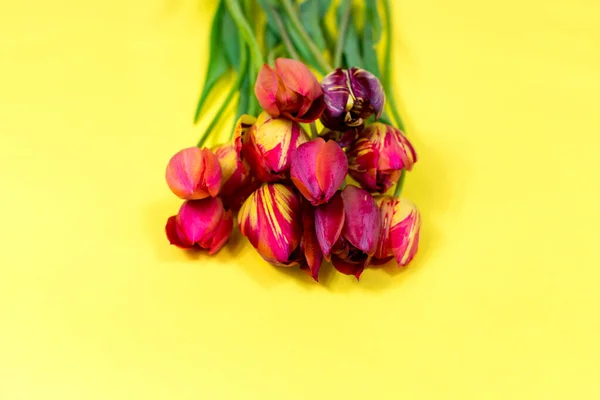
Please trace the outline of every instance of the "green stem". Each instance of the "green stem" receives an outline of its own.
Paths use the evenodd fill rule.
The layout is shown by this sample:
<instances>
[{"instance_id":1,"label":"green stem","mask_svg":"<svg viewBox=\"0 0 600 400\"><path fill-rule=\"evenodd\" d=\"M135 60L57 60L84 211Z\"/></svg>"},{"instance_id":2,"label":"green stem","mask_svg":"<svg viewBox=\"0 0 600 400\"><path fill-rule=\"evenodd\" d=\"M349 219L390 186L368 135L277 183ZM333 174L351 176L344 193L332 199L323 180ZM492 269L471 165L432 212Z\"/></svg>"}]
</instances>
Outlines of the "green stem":
<instances>
[{"instance_id":1,"label":"green stem","mask_svg":"<svg viewBox=\"0 0 600 400\"><path fill-rule=\"evenodd\" d=\"M247 51L245 43L240 43L240 51L241 55L240 70L233 85L228 93L226 98L220 107L207 128L205 130L203 135L198 142L197 147L202 147L206 141L209 137L212 131L220 119L222 115L234 96L238 91L245 74L248 65L247 60Z\"/></svg>"},{"instance_id":2,"label":"green stem","mask_svg":"<svg viewBox=\"0 0 600 400\"><path fill-rule=\"evenodd\" d=\"M316 121L315 123L314 121L310 123L311 135L311 139L314 139L318 137L318 133L316 125Z\"/></svg>"},{"instance_id":3,"label":"green stem","mask_svg":"<svg viewBox=\"0 0 600 400\"><path fill-rule=\"evenodd\" d=\"M250 49L252 63L258 71L264 62L263 60L263 56L256 38L251 27L248 22L241 8L238 0L225 0L226 4L231 15Z\"/></svg>"},{"instance_id":4,"label":"green stem","mask_svg":"<svg viewBox=\"0 0 600 400\"><path fill-rule=\"evenodd\" d=\"M404 184L406 174L406 170L403 169L401 172L401 175L397 183L395 190L394 197L399 197L401 194Z\"/></svg>"},{"instance_id":5,"label":"green stem","mask_svg":"<svg viewBox=\"0 0 600 400\"><path fill-rule=\"evenodd\" d=\"M384 61L384 70L382 76L382 84L386 92L389 93L390 86L391 62L391 56L392 40L393 32L391 22L391 12L389 0L383 0L383 6L385 18L385 27L387 32Z\"/></svg>"},{"instance_id":6,"label":"green stem","mask_svg":"<svg viewBox=\"0 0 600 400\"><path fill-rule=\"evenodd\" d=\"M346 33L347 30L352 8L350 3L347 3L347 7L344 12L340 28L338 39L336 43L335 51L334 55L333 64L335 68L341 67L342 56Z\"/></svg>"},{"instance_id":7,"label":"green stem","mask_svg":"<svg viewBox=\"0 0 600 400\"><path fill-rule=\"evenodd\" d=\"M396 126L399 129L404 132L405 132L405 128L402 120L397 110L397 107L394 95L391 91L387 91L388 94L389 92L389 96L387 100L389 103L389 108L395 120Z\"/></svg>"},{"instance_id":8,"label":"green stem","mask_svg":"<svg viewBox=\"0 0 600 400\"><path fill-rule=\"evenodd\" d=\"M274 62L277 57L281 52L284 46L280 44L270 50L267 57L267 61L269 65L274 65Z\"/></svg>"},{"instance_id":9,"label":"green stem","mask_svg":"<svg viewBox=\"0 0 600 400\"><path fill-rule=\"evenodd\" d=\"M271 7L271 11L276 24L278 28L285 46L291 58L298 60L301 59L299 55L296 51L291 41L284 25L279 14L275 8L276 7Z\"/></svg>"},{"instance_id":10,"label":"green stem","mask_svg":"<svg viewBox=\"0 0 600 400\"><path fill-rule=\"evenodd\" d=\"M298 17L297 13L291 0L280 0L294 28L302 38L315 58L315 60L319 63L320 67L326 71L330 71L333 69L325 59L306 31Z\"/></svg>"}]
</instances>

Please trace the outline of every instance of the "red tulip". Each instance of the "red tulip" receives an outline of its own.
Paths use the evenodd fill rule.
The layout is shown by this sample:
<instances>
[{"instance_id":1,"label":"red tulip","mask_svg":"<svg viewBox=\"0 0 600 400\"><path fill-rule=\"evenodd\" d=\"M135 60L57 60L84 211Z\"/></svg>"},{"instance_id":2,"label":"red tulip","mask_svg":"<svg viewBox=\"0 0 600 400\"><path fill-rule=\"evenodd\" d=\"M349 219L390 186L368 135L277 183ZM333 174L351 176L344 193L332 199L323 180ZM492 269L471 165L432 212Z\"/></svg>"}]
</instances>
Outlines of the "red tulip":
<instances>
[{"instance_id":1,"label":"red tulip","mask_svg":"<svg viewBox=\"0 0 600 400\"><path fill-rule=\"evenodd\" d=\"M297 122L308 123L317 120L321 115L325 107L321 86L312 72L300 61L282 58L278 58L275 62L275 70L266 64L260 69L255 86L255 94L262 108L274 118L285 117Z\"/></svg>"},{"instance_id":2,"label":"red tulip","mask_svg":"<svg viewBox=\"0 0 600 400\"><path fill-rule=\"evenodd\" d=\"M377 242L380 234L381 226L379 211L375 202L371 195L364 190L348 184L345 189L335 195L329 203L319 206L316 210L315 215L316 235L325 258L331 261L337 270L348 275L354 275L358 279L363 271L368 265L376 250Z\"/></svg>"},{"instance_id":3,"label":"red tulip","mask_svg":"<svg viewBox=\"0 0 600 400\"><path fill-rule=\"evenodd\" d=\"M348 162L345 154L341 147L334 141L325 142L321 137L314 140L303 144L292 154L290 173L293 183L303 195L308 200L314 205L323 204L330 200L345 179L348 169Z\"/></svg>"},{"instance_id":4,"label":"red tulip","mask_svg":"<svg viewBox=\"0 0 600 400\"><path fill-rule=\"evenodd\" d=\"M166 171L166 176L167 184L174 194L183 199L188 200L196 200L208 197L214 197L218 195L221 187L222 172L218 159L211 151L205 148L192 147L181 150L172 157L169 162Z\"/></svg>"},{"instance_id":5,"label":"red tulip","mask_svg":"<svg viewBox=\"0 0 600 400\"><path fill-rule=\"evenodd\" d=\"M362 130L358 138L348 150L349 174L365 189L371 192L384 193L396 183L400 176L402 169L411 170L418 158L412 145L400 130L391 126L380 123L373 123Z\"/></svg>"},{"instance_id":6,"label":"red tulip","mask_svg":"<svg viewBox=\"0 0 600 400\"><path fill-rule=\"evenodd\" d=\"M384 263L395 257L399 267L408 265L415 255L418 249L421 223L421 216L415 205L411 202L403 198L398 198L390 196L380 196L376 199L379 206L382 224L381 232L378 240L377 249L375 255L377 259L375 263L380 264Z\"/></svg>"},{"instance_id":7,"label":"red tulip","mask_svg":"<svg viewBox=\"0 0 600 400\"><path fill-rule=\"evenodd\" d=\"M238 224L243 235L247 237L253 246L266 261L279 266L299 266L303 268L307 268L314 279L318 281L318 274L323 258L315 233L314 210L308 204L302 205L300 196L288 185L277 183L265 183L250 196L243 204L238 215Z\"/></svg>"},{"instance_id":8,"label":"red tulip","mask_svg":"<svg viewBox=\"0 0 600 400\"><path fill-rule=\"evenodd\" d=\"M184 249L194 248L209 249L209 254L213 254L220 250L227 241L231 233L233 225L232 210L225 211L222 202L220 198L208 198L201 200L190 200L183 203L177 215L169 218L166 227L166 234L171 244Z\"/></svg>"},{"instance_id":9,"label":"red tulip","mask_svg":"<svg viewBox=\"0 0 600 400\"><path fill-rule=\"evenodd\" d=\"M296 151L297 147L308 140L308 136L300 124L285 118L274 119L264 111L259 116L255 124L248 130L239 134L236 138L236 146L241 147L242 158L249 166L252 173L260 182L273 182L289 178L290 161L292 153Z\"/></svg>"}]
</instances>

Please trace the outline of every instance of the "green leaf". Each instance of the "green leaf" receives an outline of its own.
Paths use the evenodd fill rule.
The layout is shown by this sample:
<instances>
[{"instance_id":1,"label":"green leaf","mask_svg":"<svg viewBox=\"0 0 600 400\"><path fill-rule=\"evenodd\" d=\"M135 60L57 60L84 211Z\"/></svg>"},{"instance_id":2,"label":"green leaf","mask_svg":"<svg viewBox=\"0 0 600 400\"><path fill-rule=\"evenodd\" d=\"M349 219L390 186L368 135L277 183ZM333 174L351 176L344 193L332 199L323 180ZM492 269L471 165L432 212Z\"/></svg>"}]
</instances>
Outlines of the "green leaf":
<instances>
[{"instance_id":1,"label":"green leaf","mask_svg":"<svg viewBox=\"0 0 600 400\"><path fill-rule=\"evenodd\" d=\"M271 51L281 43L281 39L280 35L271 28L268 25L265 29L265 42L267 53Z\"/></svg>"},{"instance_id":2,"label":"green leaf","mask_svg":"<svg viewBox=\"0 0 600 400\"><path fill-rule=\"evenodd\" d=\"M302 39L295 29L289 28L287 32L294 46L300 55L303 61L318 70L322 73L326 73L319 65L312 53L306 44ZM281 17L285 26L290 27L293 25L286 14L282 14Z\"/></svg>"},{"instance_id":3,"label":"green leaf","mask_svg":"<svg viewBox=\"0 0 600 400\"><path fill-rule=\"evenodd\" d=\"M225 8L222 21L221 34L221 40L224 52L229 65L237 71L240 69L240 40L238 28L228 10Z\"/></svg>"},{"instance_id":4,"label":"green leaf","mask_svg":"<svg viewBox=\"0 0 600 400\"><path fill-rule=\"evenodd\" d=\"M273 8L278 9L277 5L271 0L258 0L258 2L265 13L267 17L267 28L271 30L272 33L278 37L280 36L278 32L278 27L275 21L272 10Z\"/></svg>"},{"instance_id":5,"label":"green leaf","mask_svg":"<svg viewBox=\"0 0 600 400\"><path fill-rule=\"evenodd\" d=\"M224 2L221 1L214 16L211 29L210 38L210 46L209 63L204 81L204 85L198 102L195 114L194 121L196 123L198 122L203 106L210 92L219 79L226 73L228 65L226 57L224 53L220 35L221 35L221 31L223 15L225 8Z\"/></svg>"},{"instance_id":6,"label":"green leaf","mask_svg":"<svg viewBox=\"0 0 600 400\"><path fill-rule=\"evenodd\" d=\"M319 15L324 19L331 5L332 1L333 0L318 0L319 8Z\"/></svg>"},{"instance_id":7,"label":"green leaf","mask_svg":"<svg viewBox=\"0 0 600 400\"><path fill-rule=\"evenodd\" d=\"M344 63L347 68L356 67L365 68L363 60L361 56L360 41L356 26L355 21L351 21L348 27L345 40L343 52L344 56L345 63Z\"/></svg>"},{"instance_id":8,"label":"green leaf","mask_svg":"<svg viewBox=\"0 0 600 400\"><path fill-rule=\"evenodd\" d=\"M322 51L326 51L326 42L321 27L321 21L325 18L324 14L321 14L320 1L318 0L308 0L301 4L300 5L300 18L306 30L317 46Z\"/></svg>"},{"instance_id":9,"label":"green leaf","mask_svg":"<svg viewBox=\"0 0 600 400\"><path fill-rule=\"evenodd\" d=\"M364 64L364 68L372 73L379 78L380 76L380 70L375 46L376 46L381 37L381 23L377 9L377 4L376 0L365 0L365 20L362 39L362 56Z\"/></svg>"},{"instance_id":10,"label":"green leaf","mask_svg":"<svg viewBox=\"0 0 600 400\"><path fill-rule=\"evenodd\" d=\"M248 113L250 94L249 89L250 83L248 75L246 74L243 79L239 89L240 93L236 115L236 120L243 114Z\"/></svg>"}]
</instances>

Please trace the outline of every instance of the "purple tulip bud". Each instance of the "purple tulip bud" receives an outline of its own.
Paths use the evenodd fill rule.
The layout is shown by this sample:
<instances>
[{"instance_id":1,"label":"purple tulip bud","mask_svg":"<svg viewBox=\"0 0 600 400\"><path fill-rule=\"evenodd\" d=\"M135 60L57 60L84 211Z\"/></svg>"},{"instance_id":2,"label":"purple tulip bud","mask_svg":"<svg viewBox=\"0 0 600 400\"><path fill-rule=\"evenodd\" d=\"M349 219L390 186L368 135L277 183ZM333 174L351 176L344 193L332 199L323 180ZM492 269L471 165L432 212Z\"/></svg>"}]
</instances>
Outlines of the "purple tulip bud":
<instances>
[{"instance_id":1,"label":"purple tulip bud","mask_svg":"<svg viewBox=\"0 0 600 400\"><path fill-rule=\"evenodd\" d=\"M344 131L350 128L361 126L367 118L374 114L377 120L383 111L385 102L385 94L381 84L375 75L363 69L354 67L347 70L338 68L329 74L322 80L321 85L323 90L326 107L321 117L321 121L324 126L335 131Z\"/></svg>"}]
</instances>

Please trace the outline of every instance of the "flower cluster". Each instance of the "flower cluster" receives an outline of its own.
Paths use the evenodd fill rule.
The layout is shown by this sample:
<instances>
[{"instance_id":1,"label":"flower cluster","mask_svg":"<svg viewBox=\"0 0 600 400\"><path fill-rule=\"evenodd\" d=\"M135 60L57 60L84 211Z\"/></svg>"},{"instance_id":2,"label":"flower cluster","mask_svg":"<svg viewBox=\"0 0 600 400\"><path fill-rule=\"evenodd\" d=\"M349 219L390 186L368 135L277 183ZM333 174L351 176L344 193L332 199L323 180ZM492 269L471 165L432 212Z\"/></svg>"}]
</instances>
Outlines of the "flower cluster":
<instances>
[{"instance_id":1,"label":"flower cluster","mask_svg":"<svg viewBox=\"0 0 600 400\"><path fill-rule=\"evenodd\" d=\"M410 171L417 160L415 150L401 130L377 121L383 112L386 95L378 78L361 68L335 69L320 82L303 62L278 57L273 68L265 64L259 72L254 89L256 97L263 110L257 117L243 114L237 122L232 140L211 150L197 147L182 150L171 159L167 167L166 180L173 193L185 200L178 214L168 219L166 233L171 243L182 248L200 247L214 253L226 243L233 227L233 213L237 212L239 230L266 261L279 266L297 266L307 271L317 281L322 262L329 260L339 272L357 277L370 265L379 265L395 259L399 266L405 266L413 259L418 247L421 218L416 206L408 200L385 194L398 181L403 170ZM318 120L325 126L318 137L311 138L303 124L313 123ZM348 175L359 185L345 184Z\"/></svg>"}]
</instances>

